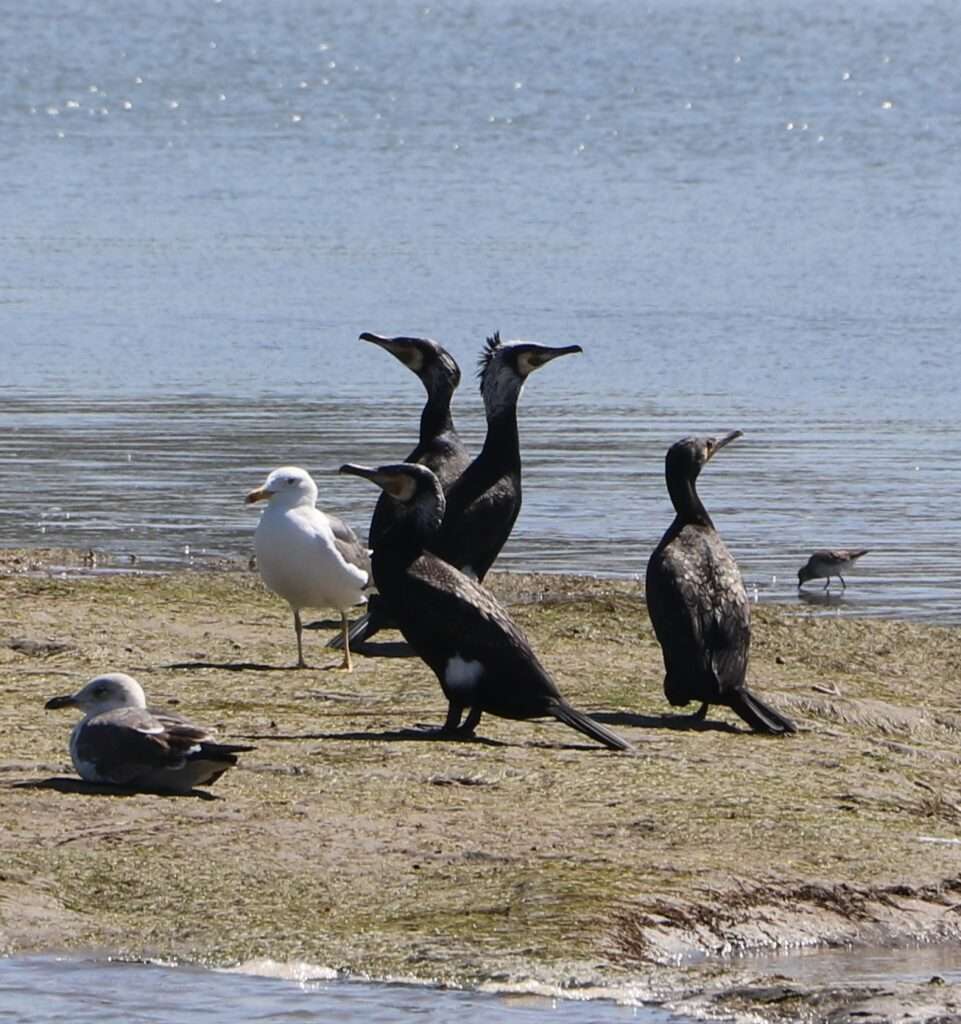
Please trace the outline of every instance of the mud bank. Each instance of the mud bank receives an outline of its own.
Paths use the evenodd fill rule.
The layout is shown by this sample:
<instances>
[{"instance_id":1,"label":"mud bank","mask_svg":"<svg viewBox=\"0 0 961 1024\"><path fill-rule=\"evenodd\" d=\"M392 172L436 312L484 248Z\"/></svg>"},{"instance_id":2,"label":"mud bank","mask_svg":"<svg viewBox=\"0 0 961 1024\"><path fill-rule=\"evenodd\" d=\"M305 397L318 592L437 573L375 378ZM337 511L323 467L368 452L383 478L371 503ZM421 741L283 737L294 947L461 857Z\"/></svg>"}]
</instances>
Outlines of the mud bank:
<instances>
[{"instance_id":1,"label":"mud bank","mask_svg":"<svg viewBox=\"0 0 961 1024\"><path fill-rule=\"evenodd\" d=\"M557 723L511 723L485 716L476 742L429 742L409 730L417 723L440 723L446 708L433 675L415 659L402 657L397 633L379 635L348 676L322 646L336 624L305 635L309 670L292 670L295 648L289 611L241 569L152 575L61 574L49 567L84 563L55 552L3 552L0 563L0 949L10 951L92 948L221 964L261 957L307 961L374 978L420 978L455 984L534 979L547 985L629 987L639 996L713 1016L751 1012L770 1019L945 1019L961 1011L961 988L954 984L816 987L752 973L723 954L803 945L956 940L961 933L960 632L954 628L818 617L802 606L756 608L751 677L755 686L800 722L797 737L773 739L750 735L722 710L698 727L679 729L664 719L660 655L636 584L560 576L496 575L492 583L529 635L567 697L638 744L637 756L604 752ZM168 705L258 748L209 792L214 799L105 795L73 782L66 743L73 716L43 711L44 700L110 668L137 675L155 706Z\"/></svg>"}]
</instances>

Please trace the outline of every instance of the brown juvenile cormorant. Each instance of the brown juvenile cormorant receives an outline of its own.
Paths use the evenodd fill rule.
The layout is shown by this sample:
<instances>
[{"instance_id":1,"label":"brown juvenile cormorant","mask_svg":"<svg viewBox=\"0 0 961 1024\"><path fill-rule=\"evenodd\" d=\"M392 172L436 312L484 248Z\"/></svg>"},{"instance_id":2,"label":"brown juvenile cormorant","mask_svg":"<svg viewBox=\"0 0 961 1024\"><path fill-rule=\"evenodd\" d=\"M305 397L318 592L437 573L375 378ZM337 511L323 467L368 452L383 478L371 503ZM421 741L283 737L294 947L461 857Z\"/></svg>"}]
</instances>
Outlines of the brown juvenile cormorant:
<instances>
[{"instance_id":1,"label":"brown juvenile cormorant","mask_svg":"<svg viewBox=\"0 0 961 1024\"><path fill-rule=\"evenodd\" d=\"M729 707L756 730L771 733L796 732L792 721L754 695L745 684L750 642L750 607L738 567L716 530L697 493L695 484L702 467L719 451L742 434L739 430L718 438L686 438L672 445L666 456L666 481L676 516L647 563L646 597L650 618L662 650L665 667L664 693L672 706L682 706L698 700L703 706L690 718L693 722L703 719L711 703Z\"/></svg>"},{"instance_id":2,"label":"brown juvenile cormorant","mask_svg":"<svg viewBox=\"0 0 961 1024\"><path fill-rule=\"evenodd\" d=\"M824 589L828 589L832 576L837 576L842 584L842 588L846 590L846 584L841 572L850 568L857 559L868 553L868 549L853 550L847 549L826 550L822 549L814 552L806 564L798 572L798 589L810 579L827 577Z\"/></svg>"},{"instance_id":3,"label":"brown juvenile cormorant","mask_svg":"<svg viewBox=\"0 0 961 1024\"><path fill-rule=\"evenodd\" d=\"M631 745L566 702L525 637L496 599L480 584L426 549L444 517L445 498L436 476L424 466L401 464L370 468L352 465L342 466L340 471L372 480L400 503L403 511L372 555L374 581L406 641L436 674L450 707L439 736L472 736L483 712L511 719L554 718L612 749L629 750Z\"/></svg>"},{"instance_id":4,"label":"brown juvenile cormorant","mask_svg":"<svg viewBox=\"0 0 961 1024\"><path fill-rule=\"evenodd\" d=\"M579 345L555 347L519 341L503 342L496 332L487 342L480 360L480 388L484 403L488 427L483 449L446 492L446 510L441 528L429 543L429 550L481 582L509 537L522 503L521 468L517 416L517 404L528 374L560 356L583 351Z\"/></svg>"},{"instance_id":5,"label":"brown juvenile cormorant","mask_svg":"<svg viewBox=\"0 0 961 1024\"><path fill-rule=\"evenodd\" d=\"M427 400L421 415L418 444L403 461L425 465L436 474L445 493L470 462L470 456L453 423L450 408L453 394L460 382L461 372L455 360L440 344L430 339L403 336L387 337L364 331L358 338L377 345L393 355L420 379L427 393ZM352 625L347 636L348 642L354 644L366 641L380 630L391 625L382 601L377 594L370 594L366 613ZM397 515L397 504L386 492L382 492L377 501L370 524L368 542L371 549L376 546ZM345 641L340 634L328 641L328 647L341 648Z\"/></svg>"}]
</instances>

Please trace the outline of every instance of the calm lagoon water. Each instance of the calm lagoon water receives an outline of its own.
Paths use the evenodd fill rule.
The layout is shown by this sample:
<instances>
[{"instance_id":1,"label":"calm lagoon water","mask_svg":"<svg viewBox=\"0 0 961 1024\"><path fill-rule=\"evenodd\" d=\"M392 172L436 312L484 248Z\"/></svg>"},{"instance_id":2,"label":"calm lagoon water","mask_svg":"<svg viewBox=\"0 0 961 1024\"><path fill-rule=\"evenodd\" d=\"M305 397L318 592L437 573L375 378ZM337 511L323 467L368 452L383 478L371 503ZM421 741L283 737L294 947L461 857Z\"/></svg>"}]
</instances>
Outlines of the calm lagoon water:
<instances>
[{"instance_id":1,"label":"calm lagoon water","mask_svg":"<svg viewBox=\"0 0 961 1024\"><path fill-rule=\"evenodd\" d=\"M701 492L760 599L795 600L796 570L815 546L869 546L849 591L829 611L961 621L961 451L956 384L961 370L957 166L960 26L948 1L860 0L842 6L786 0L601 0L573 7L551 0L373 4L175 0L162 10L107 0L41 0L26 10L10 5L0 106L5 141L0 199L0 543L88 545L157 566L207 554L247 557L255 516L240 499L274 464L301 463L319 476L323 502L365 529L375 494L332 473L341 462L397 459L413 444L421 399L419 383L388 355L356 340L360 330L427 334L447 343L466 371L455 414L476 449L484 430L472 369L486 333L584 345L585 352L534 375L522 400L525 506L501 566L636 576L672 515L661 476L665 448L684 434L742 428L747 436L704 474Z\"/></svg>"},{"instance_id":2,"label":"calm lagoon water","mask_svg":"<svg viewBox=\"0 0 961 1024\"><path fill-rule=\"evenodd\" d=\"M671 513L661 475L665 448L683 434L743 429L746 435L703 474L702 494L759 600L796 600L795 571L815 546L869 546L845 596L802 606L821 612L961 621L961 434L958 429L961 197L958 180L961 23L950 0L658 0L393 2L194 0L132 6L119 0L0 0L5 30L0 95L0 544L91 546L149 569L249 554L255 517L241 499L275 464L300 463L318 475L323 504L365 529L375 494L333 472L340 462L394 460L412 447L422 397L416 380L386 354L356 341L359 331L426 334L445 342L465 369L454 415L476 450L484 432L473 367L486 334L583 345L585 354L556 362L532 377L521 404L526 503L501 567L639 576Z\"/></svg>"}]
</instances>

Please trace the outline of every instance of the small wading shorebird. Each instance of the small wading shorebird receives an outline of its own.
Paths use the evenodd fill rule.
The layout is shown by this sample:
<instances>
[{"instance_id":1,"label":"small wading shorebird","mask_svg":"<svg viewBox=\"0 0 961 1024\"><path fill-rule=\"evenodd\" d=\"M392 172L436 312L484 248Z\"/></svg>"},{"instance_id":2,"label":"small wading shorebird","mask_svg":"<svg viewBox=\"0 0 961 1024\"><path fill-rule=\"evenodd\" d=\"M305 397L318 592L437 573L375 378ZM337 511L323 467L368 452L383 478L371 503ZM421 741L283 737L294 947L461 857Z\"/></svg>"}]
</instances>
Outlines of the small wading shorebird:
<instances>
[{"instance_id":1,"label":"small wading shorebird","mask_svg":"<svg viewBox=\"0 0 961 1024\"><path fill-rule=\"evenodd\" d=\"M745 683L750 643L750 606L736 562L724 544L697 493L695 483L703 466L718 452L743 434L736 430L720 438L685 438L671 446L665 459L666 481L676 516L649 560L646 577L646 600L651 621L662 650L665 667L664 692L671 706L683 706L692 701L701 701L701 708L688 718L692 721L703 720L711 703L727 706L757 731L772 733L796 732L792 721L750 692Z\"/></svg>"},{"instance_id":2,"label":"small wading shorebird","mask_svg":"<svg viewBox=\"0 0 961 1024\"><path fill-rule=\"evenodd\" d=\"M436 474L445 492L470 462L470 456L454 425L450 408L453 395L461 380L461 371L453 357L438 343L430 339L404 336L391 337L365 332L360 334L360 340L375 344L390 353L419 378L427 393L427 399L421 414L418 443L403 461L425 465ZM347 640L350 644L364 642L391 623L382 599L375 593L370 595L366 612L350 628ZM369 527L368 545L373 550L396 516L396 503L386 492L382 492L377 500ZM338 633L327 643L328 648L344 647L344 637Z\"/></svg>"},{"instance_id":3,"label":"small wading shorebird","mask_svg":"<svg viewBox=\"0 0 961 1024\"><path fill-rule=\"evenodd\" d=\"M484 712L519 721L550 716L612 749L633 750L627 742L566 702L524 635L493 596L484 587L425 548L444 516L444 495L436 476L423 465L399 464L375 468L345 464L341 472L369 479L401 503L402 512L373 553L373 576L379 592L407 642L436 674L450 707L443 727L427 736L471 737ZM469 714L462 724L461 717L466 708Z\"/></svg>"},{"instance_id":4,"label":"small wading shorebird","mask_svg":"<svg viewBox=\"0 0 961 1024\"><path fill-rule=\"evenodd\" d=\"M808 561L798 572L798 588L800 589L806 581L817 578L827 578L823 589L828 589L832 576L836 576L841 581L842 589L847 589L842 573L852 567L856 560L868 553L870 549L842 549L830 550L822 549L814 552L810 557Z\"/></svg>"},{"instance_id":5,"label":"small wading shorebird","mask_svg":"<svg viewBox=\"0 0 961 1024\"><path fill-rule=\"evenodd\" d=\"M209 786L239 761L236 754L257 749L252 746L216 743L210 730L174 714L148 709L143 689L135 679L120 672L95 677L75 694L51 698L45 705L46 709L76 707L86 715L73 729L70 740L71 759L78 774L88 782L158 792L186 793L197 786Z\"/></svg>"},{"instance_id":6,"label":"small wading shorebird","mask_svg":"<svg viewBox=\"0 0 961 1024\"><path fill-rule=\"evenodd\" d=\"M297 668L307 668L303 655L301 608L334 608L340 613L342 634L345 639L344 657L340 667L350 671L352 667L349 645L346 641L348 628L347 610L366 601L364 589L368 585L370 565L369 554L352 529L338 517L326 514L316 508L318 490L310 475L300 467L284 466L271 472L262 486L248 493L247 504L266 499L268 504L256 529L254 541L258 568L266 587L288 602L293 612L298 654Z\"/></svg>"}]
</instances>

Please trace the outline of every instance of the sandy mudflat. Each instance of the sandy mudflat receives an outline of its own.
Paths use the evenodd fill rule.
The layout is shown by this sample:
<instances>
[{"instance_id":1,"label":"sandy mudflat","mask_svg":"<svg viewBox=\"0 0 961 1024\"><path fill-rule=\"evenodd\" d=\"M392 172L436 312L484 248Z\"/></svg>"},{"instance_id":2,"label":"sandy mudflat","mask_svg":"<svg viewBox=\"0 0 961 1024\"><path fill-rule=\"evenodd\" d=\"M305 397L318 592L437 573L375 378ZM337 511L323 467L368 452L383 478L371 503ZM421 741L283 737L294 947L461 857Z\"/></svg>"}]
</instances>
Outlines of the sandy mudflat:
<instances>
[{"instance_id":1,"label":"sandy mudflat","mask_svg":"<svg viewBox=\"0 0 961 1024\"><path fill-rule=\"evenodd\" d=\"M288 610L246 570L184 571L168 575L62 576L50 568L72 560L57 552L3 552L0 565L0 950L90 948L221 963L259 957L305 960L379 978L400 976L469 984L490 978L620 986L627 980L690 1010L717 1015L746 1007L780 1019L925 1020L961 1012L961 988L952 984L810 987L753 973L722 958L677 967L678 955L805 944L956 939L961 933L961 631L899 622L842 620L799 607L756 608L751 677L756 688L799 721L800 735L779 740L749 735L722 709L700 728L680 730L665 722L660 657L637 585L563 576L495 575L492 580L570 700L637 742L637 756L608 753L557 723L512 723L484 716L476 742L436 742L410 735L408 726L442 721L445 705L433 675L416 658L359 656L350 676L332 667L340 659L322 646L335 626L305 635L309 670L292 670L296 647ZM135 674L156 706L168 705L258 748L210 791L215 799L89 793L69 784L68 736L73 714L43 711L43 701L111 668ZM370 645L395 655L400 635L387 632Z\"/></svg>"}]
</instances>

